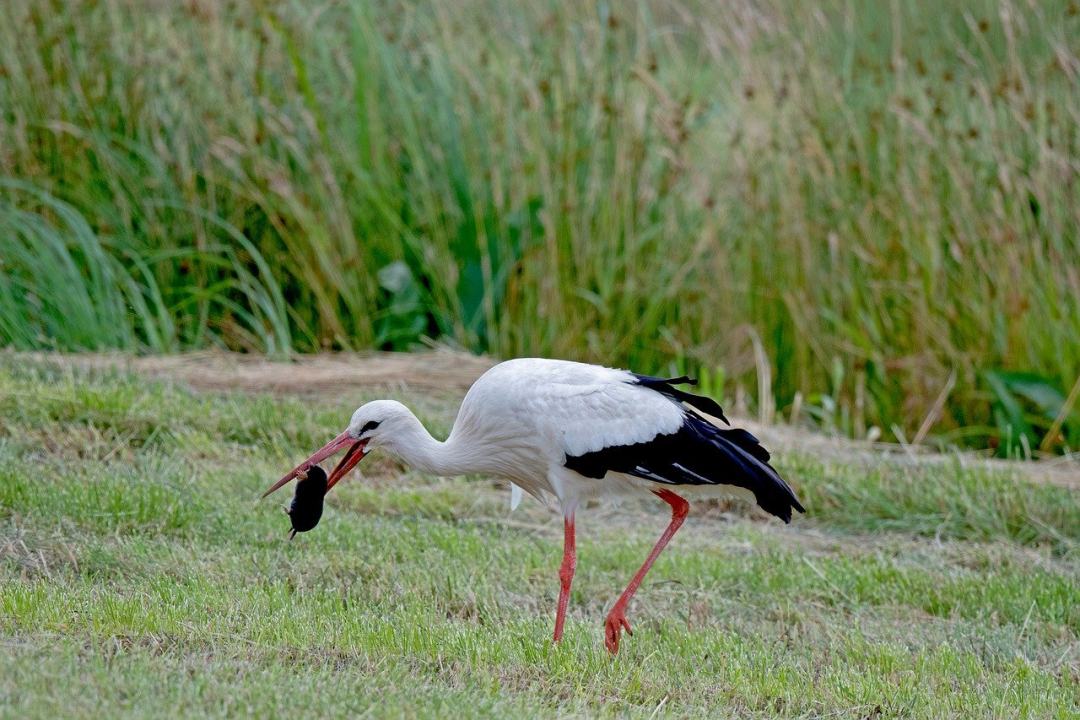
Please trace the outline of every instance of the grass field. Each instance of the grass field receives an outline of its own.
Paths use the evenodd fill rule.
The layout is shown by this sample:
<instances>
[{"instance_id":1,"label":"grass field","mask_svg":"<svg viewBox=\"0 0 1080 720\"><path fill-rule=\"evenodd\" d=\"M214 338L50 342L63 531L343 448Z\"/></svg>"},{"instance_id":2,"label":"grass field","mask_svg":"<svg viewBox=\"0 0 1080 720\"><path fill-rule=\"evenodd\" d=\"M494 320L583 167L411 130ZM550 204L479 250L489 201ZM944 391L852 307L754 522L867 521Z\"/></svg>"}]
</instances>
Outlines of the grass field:
<instances>
[{"instance_id":1,"label":"grass field","mask_svg":"<svg viewBox=\"0 0 1080 720\"><path fill-rule=\"evenodd\" d=\"M698 505L630 608L635 632L614 660L602 649L602 617L665 523L662 507L586 511L579 519L579 565L564 644L550 644L560 551L560 524L531 500L510 515L506 490L483 478L448 480L417 476L376 455L364 461L363 476L334 490L321 526L289 543L278 502L255 502L259 492L295 460L340 430L353 407L377 392L298 397L192 392L174 384L105 371L88 373L8 354L0 360L0 715L7 717L115 717L156 715L481 717L592 716L606 717L1076 718L1080 704L1080 489L960 458L925 464L865 454L816 456L789 449L777 459L809 510L786 527L739 506ZM457 398L453 392L394 390L439 432L450 427Z\"/></svg>"},{"instance_id":2,"label":"grass field","mask_svg":"<svg viewBox=\"0 0 1080 720\"><path fill-rule=\"evenodd\" d=\"M1080 404L1065 402L1080 373L1080 320L1080 7L1075 0L821 0L642 0L632 3L500 2L496 0L349 2L187 0L183 2L7 0L0 10L0 346L72 350L107 348L159 351L220 346L280 354L328 349L409 349L426 336L499 357L551 356L704 374L712 393L768 419L777 413L845 434L974 447L996 446L1001 456L1070 452L1080 446Z\"/></svg>"}]
</instances>

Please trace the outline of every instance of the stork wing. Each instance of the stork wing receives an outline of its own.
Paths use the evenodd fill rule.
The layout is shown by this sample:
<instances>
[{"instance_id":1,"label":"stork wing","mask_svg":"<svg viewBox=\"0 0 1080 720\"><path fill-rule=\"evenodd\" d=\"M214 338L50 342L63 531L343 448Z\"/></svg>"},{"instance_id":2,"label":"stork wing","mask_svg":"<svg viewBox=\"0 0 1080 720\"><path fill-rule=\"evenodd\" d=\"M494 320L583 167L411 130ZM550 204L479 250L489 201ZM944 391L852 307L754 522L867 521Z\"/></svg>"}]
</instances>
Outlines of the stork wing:
<instances>
[{"instance_id":1,"label":"stork wing","mask_svg":"<svg viewBox=\"0 0 1080 720\"><path fill-rule=\"evenodd\" d=\"M675 433L683 422L685 411L681 405L656 392L634 383L632 374L609 370L616 376L616 380L584 383L547 383L533 395L530 410L556 435L554 439L567 456L578 456L613 446L631 445L650 441L659 435Z\"/></svg>"},{"instance_id":2,"label":"stork wing","mask_svg":"<svg viewBox=\"0 0 1080 720\"><path fill-rule=\"evenodd\" d=\"M593 385L552 386L544 399L550 419L559 418L566 467L586 477L602 478L609 472L623 473L666 485L731 485L751 490L763 509L789 522L793 509L802 512L803 508L792 490L769 463L770 455L752 434L740 428L722 429L683 405L685 398L674 396L664 381L648 378L649 383L635 381ZM723 417L717 405L713 414Z\"/></svg>"}]
</instances>

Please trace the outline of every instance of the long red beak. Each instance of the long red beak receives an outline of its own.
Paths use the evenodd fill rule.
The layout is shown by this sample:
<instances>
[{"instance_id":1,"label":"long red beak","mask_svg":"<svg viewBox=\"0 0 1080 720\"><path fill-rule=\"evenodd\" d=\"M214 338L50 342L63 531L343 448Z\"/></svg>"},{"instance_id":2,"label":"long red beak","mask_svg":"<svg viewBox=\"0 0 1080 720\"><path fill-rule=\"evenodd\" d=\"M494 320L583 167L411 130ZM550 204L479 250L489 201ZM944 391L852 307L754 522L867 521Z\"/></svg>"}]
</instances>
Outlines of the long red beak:
<instances>
[{"instance_id":1,"label":"long red beak","mask_svg":"<svg viewBox=\"0 0 1080 720\"><path fill-rule=\"evenodd\" d=\"M327 480L327 492L340 480L354 468L364 457L367 453L365 447L367 441L360 441L351 445L342 458L332 471Z\"/></svg>"},{"instance_id":2,"label":"long red beak","mask_svg":"<svg viewBox=\"0 0 1080 720\"><path fill-rule=\"evenodd\" d=\"M298 475L301 471L319 463L347 447L348 451L329 476L327 491L351 470L365 456L364 441L357 441L346 431L336 437L290 471L268 489L261 497L264 498L276 491Z\"/></svg>"}]
</instances>

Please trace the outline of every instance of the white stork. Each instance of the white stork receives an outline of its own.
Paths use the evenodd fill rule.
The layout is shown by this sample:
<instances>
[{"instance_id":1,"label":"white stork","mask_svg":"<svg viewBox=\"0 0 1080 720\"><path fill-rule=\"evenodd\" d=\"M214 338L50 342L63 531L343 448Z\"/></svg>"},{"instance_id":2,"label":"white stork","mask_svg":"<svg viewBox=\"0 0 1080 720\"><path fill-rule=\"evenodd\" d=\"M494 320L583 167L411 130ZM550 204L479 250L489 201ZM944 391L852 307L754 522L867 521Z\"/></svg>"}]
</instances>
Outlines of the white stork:
<instances>
[{"instance_id":1,"label":"white stork","mask_svg":"<svg viewBox=\"0 0 1080 720\"><path fill-rule=\"evenodd\" d=\"M553 497L564 515L564 555L559 575L561 583L553 639L560 641L576 562L574 516L581 502L590 498L633 495L656 496L672 506L671 522L607 616L605 630L606 648L616 654L622 630L632 635L626 614L628 604L652 564L683 522L690 508L687 498L736 493L751 497L765 510L789 523L794 509L805 512L791 488L768 463L770 455L745 429L723 428L706 418L706 413L729 425L716 401L679 390L675 385L693 382L686 377L663 379L582 363L544 359L516 359L497 364L481 376L468 391L448 438L441 442L432 437L410 410L395 400L370 401L355 411L346 430L282 477L263 496L269 495L305 470L345 448L346 452L327 480L327 492L367 454L380 447L421 472L447 477L475 473L505 478L544 502Z\"/></svg>"}]
</instances>

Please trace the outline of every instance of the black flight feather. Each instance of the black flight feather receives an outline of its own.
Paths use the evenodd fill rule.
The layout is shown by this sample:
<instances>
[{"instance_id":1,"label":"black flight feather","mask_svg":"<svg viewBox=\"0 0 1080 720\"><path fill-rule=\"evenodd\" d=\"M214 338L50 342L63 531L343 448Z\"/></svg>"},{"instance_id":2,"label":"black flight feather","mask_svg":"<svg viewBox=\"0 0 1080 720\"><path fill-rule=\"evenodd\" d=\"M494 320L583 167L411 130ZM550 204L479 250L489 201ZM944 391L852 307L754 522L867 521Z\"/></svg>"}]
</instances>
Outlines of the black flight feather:
<instances>
[{"instance_id":1,"label":"black flight feather","mask_svg":"<svg viewBox=\"0 0 1080 720\"><path fill-rule=\"evenodd\" d=\"M611 446L577 456L567 456L564 466L587 477L602 478L610 471L623 473L669 485L732 485L752 491L761 508L787 522L791 521L792 509L805 512L792 490L768 462L770 455L752 434L740 428L724 429L717 427L693 411L687 411L682 425L675 433L657 435L650 441L628 445Z\"/></svg>"},{"instance_id":2,"label":"black flight feather","mask_svg":"<svg viewBox=\"0 0 1080 720\"><path fill-rule=\"evenodd\" d=\"M636 379L636 384L649 388L679 402L683 402L722 420L725 424L731 424L724 414L720 405L714 400L708 397L694 394L678 389L673 385L684 384L697 385L697 380L685 375L667 379L631 373Z\"/></svg>"}]
</instances>

